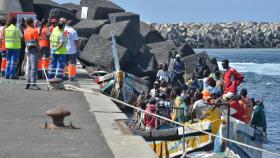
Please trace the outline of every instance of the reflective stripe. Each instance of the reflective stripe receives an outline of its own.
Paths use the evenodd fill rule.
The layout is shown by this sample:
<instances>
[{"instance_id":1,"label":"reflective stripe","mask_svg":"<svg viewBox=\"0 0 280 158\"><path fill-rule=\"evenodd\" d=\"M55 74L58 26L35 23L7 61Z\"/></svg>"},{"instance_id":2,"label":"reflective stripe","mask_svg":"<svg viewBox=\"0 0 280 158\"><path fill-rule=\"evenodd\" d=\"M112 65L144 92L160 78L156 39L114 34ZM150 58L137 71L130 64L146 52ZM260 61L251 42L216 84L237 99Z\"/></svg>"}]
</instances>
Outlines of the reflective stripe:
<instances>
[{"instance_id":1,"label":"reflective stripe","mask_svg":"<svg viewBox=\"0 0 280 158\"><path fill-rule=\"evenodd\" d=\"M29 40L31 41L26 41L26 46L37 46L37 40Z\"/></svg>"},{"instance_id":2,"label":"reflective stripe","mask_svg":"<svg viewBox=\"0 0 280 158\"><path fill-rule=\"evenodd\" d=\"M19 29L12 24L6 29L5 30L5 44L6 48L11 49L17 49L21 48L21 40L19 31L20 31Z\"/></svg>"}]
</instances>

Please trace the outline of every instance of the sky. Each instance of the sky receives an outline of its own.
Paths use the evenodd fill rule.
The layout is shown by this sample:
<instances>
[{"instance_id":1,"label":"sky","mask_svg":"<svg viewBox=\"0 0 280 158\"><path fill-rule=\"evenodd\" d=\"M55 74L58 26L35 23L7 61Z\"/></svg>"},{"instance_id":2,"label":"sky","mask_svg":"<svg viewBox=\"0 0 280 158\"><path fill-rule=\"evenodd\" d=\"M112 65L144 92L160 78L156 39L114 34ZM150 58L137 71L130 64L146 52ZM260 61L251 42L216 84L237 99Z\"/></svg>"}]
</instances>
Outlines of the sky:
<instances>
[{"instance_id":1,"label":"sky","mask_svg":"<svg viewBox=\"0 0 280 158\"><path fill-rule=\"evenodd\" d=\"M236 21L245 21L268 22L280 22L280 18L279 14L280 8L280 0L113 0L113 2L117 4L123 8L127 11L136 13L140 15L142 21L150 22L165 23L173 23L184 22L188 23L193 22L213 22ZM64 3L68 2L79 3L80 0L54 0L60 3L64 2Z\"/></svg>"}]
</instances>

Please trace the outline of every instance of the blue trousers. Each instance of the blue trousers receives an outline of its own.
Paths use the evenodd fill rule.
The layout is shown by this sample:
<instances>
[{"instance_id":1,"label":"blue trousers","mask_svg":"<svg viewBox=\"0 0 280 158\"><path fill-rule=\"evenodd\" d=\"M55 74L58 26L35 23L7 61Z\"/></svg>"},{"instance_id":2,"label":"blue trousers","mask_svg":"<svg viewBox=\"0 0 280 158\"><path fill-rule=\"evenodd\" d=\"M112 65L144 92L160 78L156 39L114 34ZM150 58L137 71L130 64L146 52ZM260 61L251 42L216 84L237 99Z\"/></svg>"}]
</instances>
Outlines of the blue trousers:
<instances>
[{"instance_id":1,"label":"blue trousers","mask_svg":"<svg viewBox=\"0 0 280 158\"><path fill-rule=\"evenodd\" d=\"M7 49L6 51L7 65L5 73L5 76L6 78L9 77L12 79L15 77L17 65L19 61L20 49Z\"/></svg>"},{"instance_id":2,"label":"blue trousers","mask_svg":"<svg viewBox=\"0 0 280 158\"><path fill-rule=\"evenodd\" d=\"M66 62L66 55L58 54L51 54L51 61L49 74L48 78L51 79L53 79L55 77L61 79L63 79L63 73Z\"/></svg>"}]
</instances>

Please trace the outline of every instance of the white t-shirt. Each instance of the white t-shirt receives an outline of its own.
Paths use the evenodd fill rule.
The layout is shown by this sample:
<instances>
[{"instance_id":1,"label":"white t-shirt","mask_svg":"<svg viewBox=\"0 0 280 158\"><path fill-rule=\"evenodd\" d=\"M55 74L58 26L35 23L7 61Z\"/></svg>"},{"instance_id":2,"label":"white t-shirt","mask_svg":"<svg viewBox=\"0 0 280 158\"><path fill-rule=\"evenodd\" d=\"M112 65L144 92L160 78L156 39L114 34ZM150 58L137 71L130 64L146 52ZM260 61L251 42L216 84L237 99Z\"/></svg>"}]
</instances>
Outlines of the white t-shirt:
<instances>
[{"instance_id":1,"label":"white t-shirt","mask_svg":"<svg viewBox=\"0 0 280 158\"><path fill-rule=\"evenodd\" d=\"M192 111L194 111L197 117L197 118L202 119L205 117L204 112L209 111L207 110L211 109L211 106L207 104L205 104L205 103L202 99L200 100L199 100L194 103Z\"/></svg>"},{"instance_id":2,"label":"white t-shirt","mask_svg":"<svg viewBox=\"0 0 280 158\"><path fill-rule=\"evenodd\" d=\"M78 35L76 31L76 30L69 26L65 26L64 32L66 33L67 37L67 44L66 46L67 50L67 54L73 54L77 53L77 49L75 41L78 41Z\"/></svg>"}]
</instances>

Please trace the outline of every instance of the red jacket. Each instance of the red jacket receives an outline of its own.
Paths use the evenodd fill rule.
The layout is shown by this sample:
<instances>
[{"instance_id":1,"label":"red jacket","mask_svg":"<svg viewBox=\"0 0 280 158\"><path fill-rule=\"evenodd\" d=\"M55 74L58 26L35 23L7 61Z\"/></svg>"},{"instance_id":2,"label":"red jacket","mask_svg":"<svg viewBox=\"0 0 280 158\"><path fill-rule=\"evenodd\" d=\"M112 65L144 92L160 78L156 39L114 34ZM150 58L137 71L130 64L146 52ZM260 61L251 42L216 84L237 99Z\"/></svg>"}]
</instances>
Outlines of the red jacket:
<instances>
[{"instance_id":1,"label":"red jacket","mask_svg":"<svg viewBox=\"0 0 280 158\"><path fill-rule=\"evenodd\" d=\"M230 103L230 107L238 111L233 115L232 116L237 119L243 121L243 117L245 113L244 112L243 106L242 108L237 100L232 100Z\"/></svg>"},{"instance_id":2,"label":"red jacket","mask_svg":"<svg viewBox=\"0 0 280 158\"><path fill-rule=\"evenodd\" d=\"M224 77L224 94L228 93L226 92L231 92L235 94L237 93L237 86L239 85L243 82L244 78L244 76L236 71L235 69L231 68L230 68L225 72Z\"/></svg>"},{"instance_id":3,"label":"red jacket","mask_svg":"<svg viewBox=\"0 0 280 158\"><path fill-rule=\"evenodd\" d=\"M154 129L158 128L157 127L157 118L154 116L150 115L146 113L144 113L144 122L147 128ZM149 104L145 111L156 114L156 106L153 104Z\"/></svg>"}]
</instances>

